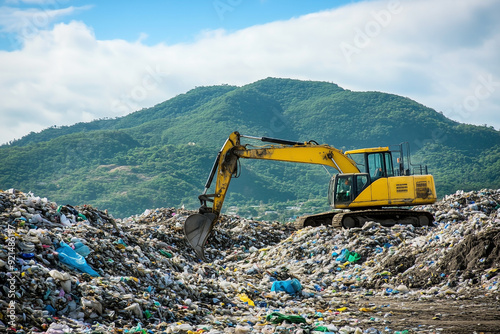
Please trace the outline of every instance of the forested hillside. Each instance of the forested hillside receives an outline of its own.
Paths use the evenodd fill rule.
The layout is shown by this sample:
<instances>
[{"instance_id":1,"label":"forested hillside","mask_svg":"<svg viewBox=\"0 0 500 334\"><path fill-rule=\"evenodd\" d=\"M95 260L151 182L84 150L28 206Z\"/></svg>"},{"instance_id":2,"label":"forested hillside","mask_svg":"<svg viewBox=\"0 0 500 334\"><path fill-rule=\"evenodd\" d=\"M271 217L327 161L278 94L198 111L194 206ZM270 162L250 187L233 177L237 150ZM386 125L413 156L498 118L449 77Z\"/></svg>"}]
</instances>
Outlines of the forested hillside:
<instances>
[{"instance_id":1,"label":"forested hillside","mask_svg":"<svg viewBox=\"0 0 500 334\"><path fill-rule=\"evenodd\" d=\"M343 149L391 145L407 141L411 145L413 162L427 164L436 181L439 196L461 189L500 188L500 132L489 127L460 124L408 98L379 92L355 92L343 89L332 83L269 78L240 87L226 85L196 88L157 105L122 117L47 129L39 133L33 133L0 148L0 189L14 188L70 204L90 204L109 211L117 217L140 213L149 208L179 206L195 209L198 205L197 195L201 192L218 150L231 132L238 131L243 134L301 141L313 140ZM326 193L329 175L319 166L261 161L241 161L241 177L232 182L225 207L238 206L242 215L260 215L258 204L265 204L264 210L285 212L287 208L301 202L303 213L327 209ZM287 210L286 216L297 213Z\"/></svg>"}]
</instances>

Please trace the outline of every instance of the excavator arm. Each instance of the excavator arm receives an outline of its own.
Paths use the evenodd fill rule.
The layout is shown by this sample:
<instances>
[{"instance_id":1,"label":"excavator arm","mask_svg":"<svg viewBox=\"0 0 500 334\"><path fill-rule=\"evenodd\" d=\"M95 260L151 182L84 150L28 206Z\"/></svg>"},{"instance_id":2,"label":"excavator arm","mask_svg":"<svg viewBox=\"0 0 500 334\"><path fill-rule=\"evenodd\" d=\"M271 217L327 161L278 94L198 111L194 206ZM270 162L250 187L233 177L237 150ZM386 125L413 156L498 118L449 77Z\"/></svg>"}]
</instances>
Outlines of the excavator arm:
<instances>
[{"instance_id":1,"label":"excavator arm","mask_svg":"<svg viewBox=\"0 0 500 334\"><path fill-rule=\"evenodd\" d=\"M193 248L199 258L206 260L204 253L204 246L214 226L218 220L231 179L238 174L238 162L239 158L269 160L313 164L319 164L333 167L340 173L359 173L356 163L340 150L327 145L319 145L312 141L303 143L265 137L242 136L237 132L233 132L227 139L217 156L206 183L204 191L199 197L201 204L199 212L188 217L184 225L184 230L187 241ZM239 142L241 138L253 139L275 144L256 148L249 148ZM207 193L215 176L216 178L215 192L211 194Z\"/></svg>"}]
</instances>

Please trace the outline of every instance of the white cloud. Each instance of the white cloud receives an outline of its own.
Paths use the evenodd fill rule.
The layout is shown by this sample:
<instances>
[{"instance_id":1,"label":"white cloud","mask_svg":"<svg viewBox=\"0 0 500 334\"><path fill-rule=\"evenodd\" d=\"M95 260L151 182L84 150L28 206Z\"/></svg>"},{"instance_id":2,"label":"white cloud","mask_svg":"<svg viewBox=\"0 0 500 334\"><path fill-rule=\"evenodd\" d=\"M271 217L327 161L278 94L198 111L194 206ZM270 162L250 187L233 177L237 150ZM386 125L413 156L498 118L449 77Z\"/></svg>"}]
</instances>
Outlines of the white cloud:
<instances>
[{"instance_id":1,"label":"white cloud","mask_svg":"<svg viewBox=\"0 0 500 334\"><path fill-rule=\"evenodd\" d=\"M22 44L37 36L40 32L51 28L53 23L66 16L72 15L81 11L90 9L93 6L84 6L76 7L72 6L65 8L59 8L59 4L51 5L52 1L31 1L30 3L40 5L35 8L20 9L15 7L5 6L0 7L0 32L8 34L11 38L11 43L15 46Z\"/></svg>"},{"instance_id":2,"label":"white cloud","mask_svg":"<svg viewBox=\"0 0 500 334\"><path fill-rule=\"evenodd\" d=\"M96 118L120 116L144 107L148 107L198 86L227 83L241 85L270 76L330 81L348 89L383 91L407 96L463 122L500 126L500 56L500 23L493 14L500 12L500 2L489 0L475 2L464 0L422 1L377 1L356 3L337 9L252 27L231 33L220 30L201 33L196 42L186 44L145 46L141 41L129 42L122 40L97 40L91 28L80 22L56 25L49 30L41 30L26 40L21 51L0 52L0 96L1 104L0 143L54 125L67 125Z\"/></svg>"}]
</instances>

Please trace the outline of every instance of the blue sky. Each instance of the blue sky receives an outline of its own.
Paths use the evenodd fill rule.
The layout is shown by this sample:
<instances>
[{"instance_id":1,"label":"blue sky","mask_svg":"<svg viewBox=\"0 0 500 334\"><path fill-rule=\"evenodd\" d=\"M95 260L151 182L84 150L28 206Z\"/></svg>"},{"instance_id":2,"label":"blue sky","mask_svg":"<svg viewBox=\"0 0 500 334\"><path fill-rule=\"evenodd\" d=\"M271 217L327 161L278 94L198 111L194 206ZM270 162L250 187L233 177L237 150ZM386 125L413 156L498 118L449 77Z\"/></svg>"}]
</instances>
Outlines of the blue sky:
<instances>
[{"instance_id":1,"label":"blue sky","mask_svg":"<svg viewBox=\"0 0 500 334\"><path fill-rule=\"evenodd\" d=\"M97 39L102 40L122 39L132 42L140 39L144 44L151 45L162 43L170 44L183 43L188 43L196 40L202 31L221 29L232 32L255 25L268 23L279 20L285 20L307 14L330 9L356 2L356 0L319 0L309 1L263 0L175 0L153 1L121 1L111 0L94 2L83 0L60 0L46 1L29 0L25 1L5 1L4 6L25 10L53 11L74 6L74 10L50 22L44 19L39 19L39 24L33 22L34 27L46 29L52 27L54 23L67 22L74 20L82 21L93 29ZM0 37L0 49L10 51L22 47L14 33L9 34L3 33Z\"/></svg>"},{"instance_id":2,"label":"blue sky","mask_svg":"<svg viewBox=\"0 0 500 334\"><path fill-rule=\"evenodd\" d=\"M103 1L82 15L82 19L94 27L97 33L97 38L102 39L122 38L128 40L135 40L144 32L148 37L143 41L150 45L162 42L169 44L188 42L194 41L201 31L208 30L224 29L231 32L255 25L281 20L286 20L306 14L336 7L351 1L326 0L302 1L279 0L273 1L247 0L196 0L192 1L178 0L168 0L166 1L147 1L138 6L135 2L113 1ZM119 15L115 14L119 8Z\"/></svg>"},{"instance_id":3,"label":"blue sky","mask_svg":"<svg viewBox=\"0 0 500 334\"><path fill-rule=\"evenodd\" d=\"M280 77L333 82L346 89L357 91L380 91L405 96L434 109L459 122L500 127L500 22L497 15L500 11L500 2L496 0L379 0L339 1L335 0L297 1L273 0L174 0L135 2L130 1L44 0L6 0L0 6L0 144L22 137L32 131L37 132L51 126L69 125L106 117L118 117L154 105L199 86L226 84L241 86L268 77Z\"/></svg>"}]
</instances>

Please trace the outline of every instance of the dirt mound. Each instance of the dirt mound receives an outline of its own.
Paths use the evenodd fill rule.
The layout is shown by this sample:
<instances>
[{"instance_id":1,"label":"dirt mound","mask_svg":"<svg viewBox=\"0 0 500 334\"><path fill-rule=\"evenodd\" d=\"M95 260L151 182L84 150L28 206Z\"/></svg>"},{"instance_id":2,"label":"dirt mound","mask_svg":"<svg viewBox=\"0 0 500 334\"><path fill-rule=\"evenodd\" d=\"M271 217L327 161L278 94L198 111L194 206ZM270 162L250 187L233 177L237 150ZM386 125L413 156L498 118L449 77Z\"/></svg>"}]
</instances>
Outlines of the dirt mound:
<instances>
[{"instance_id":1,"label":"dirt mound","mask_svg":"<svg viewBox=\"0 0 500 334\"><path fill-rule=\"evenodd\" d=\"M461 271L472 271L483 270L493 268L500 268L500 228L491 228L474 235L469 235L458 245L452 249L449 253L444 256L440 266L441 269L448 272Z\"/></svg>"}]
</instances>

